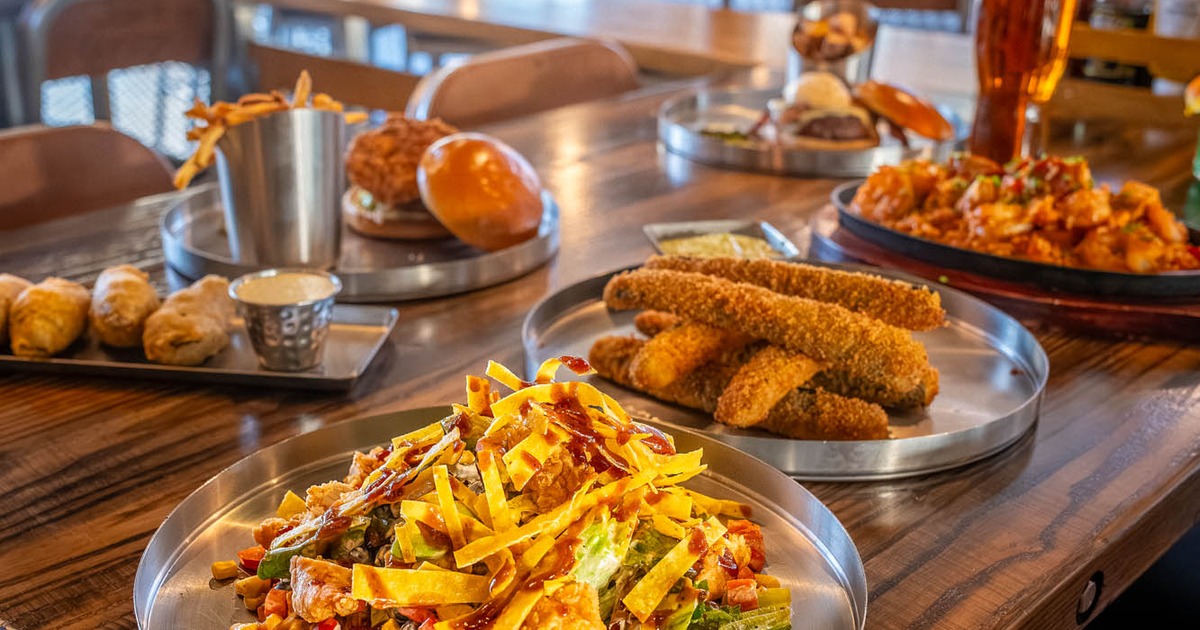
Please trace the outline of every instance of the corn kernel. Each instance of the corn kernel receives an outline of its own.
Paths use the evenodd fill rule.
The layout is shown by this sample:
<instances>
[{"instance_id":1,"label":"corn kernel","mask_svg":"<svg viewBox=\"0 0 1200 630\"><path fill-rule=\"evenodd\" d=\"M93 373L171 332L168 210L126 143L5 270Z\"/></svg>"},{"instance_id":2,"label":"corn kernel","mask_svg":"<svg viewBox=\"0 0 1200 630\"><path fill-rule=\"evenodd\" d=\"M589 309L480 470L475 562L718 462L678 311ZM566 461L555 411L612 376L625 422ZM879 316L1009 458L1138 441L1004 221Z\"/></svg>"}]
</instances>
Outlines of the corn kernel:
<instances>
[{"instance_id":1,"label":"corn kernel","mask_svg":"<svg viewBox=\"0 0 1200 630\"><path fill-rule=\"evenodd\" d=\"M381 626L380 630L400 630L399 624L394 620L389 619Z\"/></svg>"},{"instance_id":2,"label":"corn kernel","mask_svg":"<svg viewBox=\"0 0 1200 630\"><path fill-rule=\"evenodd\" d=\"M257 594L244 597L243 603L247 610L256 611L265 601L265 594Z\"/></svg>"},{"instance_id":3,"label":"corn kernel","mask_svg":"<svg viewBox=\"0 0 1200 630\"><path fill-rule=\"evenodd\" d=\"M781 585L780 581L775 576L764 574L755 574L755 579L758 585L765 588L779 588Z\"/></svg>"},{"instance_id":4,"label":"corn kernel","mask_svg":"<svg viewBox=\"0 0 1200 630\"><path fill-rule=\"evenodd\" d=\"M244 597L250 597L265 593L270 587L270 581L261 579L253 575L242 579L235 581L235 592Z\"/></svg>"},{"instance_id":5,"label":"corn kernel","mask_svg":"<svg viewBox=\"0 0 1200 630\"><path fill-rule=\"evenodd\" d=\"M283 621L283 618L276 614L272 614L267 616L263 623L265 624L267 630L276 630L280 626Z\"/></svg>"},{"instance_id":6,"label":"corn kernel","mask_svg":"<svg viewBox=\"0 0 1200 630\"><path fill-rule=\"evenodd\" d=\"M238 570L237 563L233 561L216 561L211 566L212 577L216 580L225 580L233 578L238 575Z\"/></svg>"}]
</instances>

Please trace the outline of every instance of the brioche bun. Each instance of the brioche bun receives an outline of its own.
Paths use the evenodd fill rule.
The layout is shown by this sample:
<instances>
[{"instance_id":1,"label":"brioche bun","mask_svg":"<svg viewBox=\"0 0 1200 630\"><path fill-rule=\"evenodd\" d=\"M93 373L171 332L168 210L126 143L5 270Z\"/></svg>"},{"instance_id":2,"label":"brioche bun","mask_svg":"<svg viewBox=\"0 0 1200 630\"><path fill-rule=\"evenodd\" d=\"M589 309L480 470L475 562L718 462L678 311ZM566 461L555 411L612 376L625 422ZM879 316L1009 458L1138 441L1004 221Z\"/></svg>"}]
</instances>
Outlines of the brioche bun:
<instances>
[{"instance_id":1,"label":"brioche bun","mask_svg":"<svg viewBox=\"0 0 1200 630\"><path fill-rule=\"evenodd\" d=\"M459 133L445 137L431 145L420 160L417 177L421 197L426 207L447 229L462 241L486 251L494 251L513 246L536 236L542 219L543 210L540 181L532 166L514 149L492 137L476 133Z\"/></svg>"},{"instance_id":2,"label":"brioche bun","mask_svg":"<svg viewBox=\"0 0 1200 630\"><path fill-rule=\"evenodd\" d=\"M870 110L902 127L932 140L945 141L954 137L954 130L951 125L932 104L898 87L875 81L867 81L855 86L855 97Z\"/></svg>"}]
</instances>

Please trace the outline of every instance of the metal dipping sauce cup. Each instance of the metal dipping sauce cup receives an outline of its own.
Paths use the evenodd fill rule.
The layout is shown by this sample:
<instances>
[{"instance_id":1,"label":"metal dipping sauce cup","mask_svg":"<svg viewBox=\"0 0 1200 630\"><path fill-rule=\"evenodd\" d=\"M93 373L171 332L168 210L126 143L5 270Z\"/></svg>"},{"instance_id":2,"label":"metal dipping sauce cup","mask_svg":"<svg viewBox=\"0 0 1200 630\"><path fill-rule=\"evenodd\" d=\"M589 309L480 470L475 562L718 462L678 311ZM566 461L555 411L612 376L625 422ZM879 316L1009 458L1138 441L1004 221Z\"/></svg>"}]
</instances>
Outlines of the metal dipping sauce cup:
<instances>
[{"instance_id":1,"label":"metal dipping sauce cup","mask_svg":"<svg viewBox=\"0 0 1200 630\"><path fill-rule=\"evenodd\" d=\"M254 265L318 268L329 269L335 265L340 255L341 199L345 186L343 155L346 124L341 113L302 108L286 110L229 127L217 145L216 156L218 178L229 244L234 261Z\"/></svg>"},{"instance_id":2,"label":"metal dipping sauce cup","mask_svg":"<svg viewBox=\"0 0 1200 630\"><path fill-rule=\"evenodd\" d=\"M230 284L229 291L243 319L253 347L263 368L274 371L304 371L320 365L337 295L343 286L337 277L322 270L279 268L243 275Z\"/></svg>"}]
</instances>

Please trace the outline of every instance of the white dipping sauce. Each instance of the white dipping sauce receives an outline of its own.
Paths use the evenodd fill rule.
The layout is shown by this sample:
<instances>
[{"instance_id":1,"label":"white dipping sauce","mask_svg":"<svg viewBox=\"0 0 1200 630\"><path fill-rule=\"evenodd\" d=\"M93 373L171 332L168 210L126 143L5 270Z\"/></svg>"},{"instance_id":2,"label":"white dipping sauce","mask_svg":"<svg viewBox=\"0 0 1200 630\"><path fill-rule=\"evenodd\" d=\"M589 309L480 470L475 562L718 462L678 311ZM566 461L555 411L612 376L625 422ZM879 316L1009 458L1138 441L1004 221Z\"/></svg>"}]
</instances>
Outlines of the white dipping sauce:
<instances>
[{"instance_id":1,"label":"white dipping sauce","mask_svg":"<svg viewBox=\"0 0 1200 630\"><path fill-rule=\"evenodd\" d=\"M277 306L327 298L337 290L334 284L328 277L312 274L288 272L276 275L262 277L247 281L236 289L238 298L245 302L256 304Z\"/></svg>"}]
</instances>

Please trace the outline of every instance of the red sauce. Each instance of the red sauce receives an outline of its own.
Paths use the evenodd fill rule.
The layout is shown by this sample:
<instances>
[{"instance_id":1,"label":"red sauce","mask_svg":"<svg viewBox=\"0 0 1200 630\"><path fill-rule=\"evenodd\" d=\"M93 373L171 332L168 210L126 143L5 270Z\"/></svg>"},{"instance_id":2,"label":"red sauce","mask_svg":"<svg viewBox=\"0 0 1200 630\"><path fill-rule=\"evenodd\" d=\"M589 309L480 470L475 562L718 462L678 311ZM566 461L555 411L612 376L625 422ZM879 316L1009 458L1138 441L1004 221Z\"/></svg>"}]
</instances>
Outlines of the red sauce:
<instances>
[{"instance_id":1,"label":"red sauce","mask_svg":"<svg viewBox=\"0 0 1200 630\"><path fill-rule=\"evenodd\" d=\"M527 451L521 451L520 454L522 461L534 471L539 471L542 467L542 463L537 458Z\"/></svg>"},{"instance_id":2,"label":"red sauce","mask_svg":"<svg viewBox=\"0 0 1200 630\"><path fill-rule=\"evenodd\" d=\"M666 493L664 492L653 491L646 493L645 497L646 503L652 506L656 505L661 502L666 495Z\"/></svg>"},{"instance_id":3,"label":"red sauce","mask_svg":"<svg viewBox=\"0 0 1200 630\"><path fill-rule=\"evenodd\" d=\"M708 545L706 538L703 532L700 528L693 528L690 533L687 547L690 554L699 555L707 551Z\"/></svg>"},{"instance_id":4,"label":"red sauce","mask_svg":"<svg viewBox=\"0 0 1200 630\"><path fill-rule=\"evenodd\" d=\"M591 366L586 360L575 356L565 355L558 358L563 365L574 372L579 375L585 374L591 370Z\"/></svg>"},{"instance_id":5,"label":"red sauce","mask_svg":"<svg viewBox=\"0 0 1200 630\"><path fill-rule=\"evenodd\" d=\"M460 412L453 417L450 422L453 428L459 429L460 438L465 438L469 433L471 426L468 414L464 412Z\"/></svg>"},{"instance_id":6,"label":"red sauce","mask_svg":"<svg viewBox=\"0 0 1200 630\"><path fill-rule=\"evenodd\" d=\"M348 530L352 521L350 517L340 516L331 511L327 511L322 517L322 522L315 535L316 540L323 540L339 536Z\"/></svg>"},{"instance_id":7,"label":"red sauce","mask_svg":"<svg viewBox=\"0 0 1200 630\"><path fill-rule=\"evenodd\" d=\"M469 615L454 622L451 626L459 630L490 630L493 626L495 621L499 616L503 609L503 605L507 602L496 599L487 601Z\"/></svg>"},{"instance_id":8,"label":"red sauce","mask_svg":"<svg viewBox=\"0 0 1200 630\"><path fill-rule=\"evenodd\" d=\"M666 435L657 429L648 425L634 422L633 425L638 434L647 434L647 437L643 438L642 442L655 453L663 455L673 455L677 452Z\"/></svg>"},{"instance_id":9,"label":"red sauce","mask_svg":"<svg viewBox=\"0 0 1200 630\"><path fill-rule=\"evenodd\" d=\"M574 396L564 397L554 396L555 403L547 409L555 418L557 422L571 433L572 437L565 447L577 462L590 465L596 472L601 473L615 468L625 475L629 474L629 465L622 458L603 447L603 437L595 431L591 418ZM552 393L558 392L558 386L568 384L556 384Z\"/></svg>"},{"instance_id":10,"label":"red sauce","mask_svg":"<svg viewBox=\"0 0 1200 630\"><path fill-rule=\"evenodd\" d=\"M725 570L728 575L736 577L738 573L738 566L729 549L727 547L717 559L718 564Z\"/></svg>"}]
</instances>

